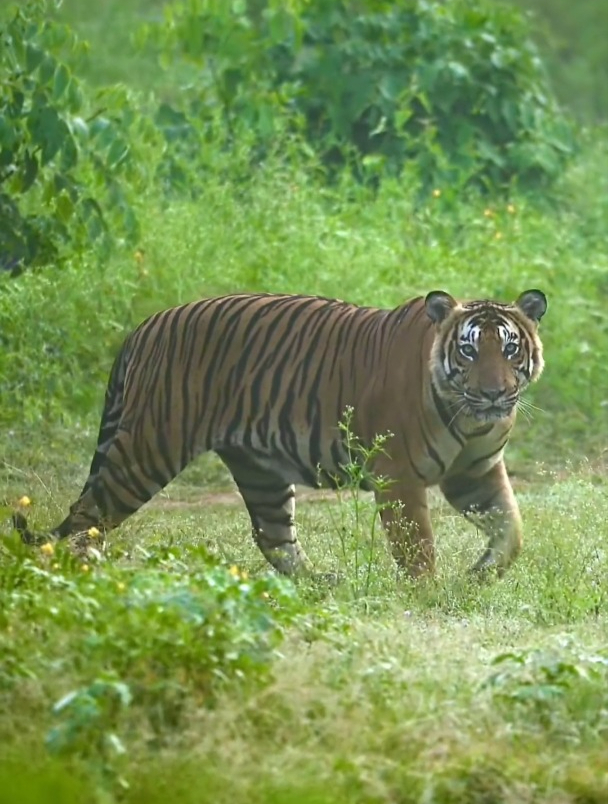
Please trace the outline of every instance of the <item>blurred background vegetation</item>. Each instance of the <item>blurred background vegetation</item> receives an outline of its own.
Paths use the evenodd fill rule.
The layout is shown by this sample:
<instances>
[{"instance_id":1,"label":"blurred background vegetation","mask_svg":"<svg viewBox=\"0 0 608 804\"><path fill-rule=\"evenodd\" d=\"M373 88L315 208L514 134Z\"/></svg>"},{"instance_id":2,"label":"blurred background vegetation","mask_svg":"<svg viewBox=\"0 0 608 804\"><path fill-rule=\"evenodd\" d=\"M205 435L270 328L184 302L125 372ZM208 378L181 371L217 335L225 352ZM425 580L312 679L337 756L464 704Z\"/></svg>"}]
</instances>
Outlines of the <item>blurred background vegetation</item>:
<instances>
[{"instance_id":1,"label":"blurred background vegetation","mask_svg":"<svg viewBox=\"0 0 608 804\"><path fill-rule=\"evenodd\" d=\"M604 244L608 221L608 110L607 5L591 0L570 4L563 0L398 0L189 0L101 0L97 2L37 0L15 4L1 1L0 102L0 417L11 433L26 437L41 420L92 440L110 362L127 330L156 309L213 293L248 290L288 291L335 295L360 303L391 305L439 286L457 295L513 298L528 285L545 288L551 305L543 326L548 369L531 397L541 409L532 422L522 421L514 456L555 458L605 455L608 432L608 258Z\"/></svg>"}]
</instances>

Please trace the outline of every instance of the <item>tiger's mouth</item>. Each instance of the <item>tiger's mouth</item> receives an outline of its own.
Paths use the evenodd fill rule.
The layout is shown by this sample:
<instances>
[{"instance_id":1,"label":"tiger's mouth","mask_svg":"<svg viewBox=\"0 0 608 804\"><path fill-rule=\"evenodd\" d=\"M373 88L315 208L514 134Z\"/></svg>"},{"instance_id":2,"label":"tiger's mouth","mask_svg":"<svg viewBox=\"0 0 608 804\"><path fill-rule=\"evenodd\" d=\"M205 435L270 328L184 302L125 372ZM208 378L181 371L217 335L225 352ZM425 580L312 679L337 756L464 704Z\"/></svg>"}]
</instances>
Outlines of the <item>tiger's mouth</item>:
<instances>
[{"instance_id":1,"label":"tiger's mouth","mask_svg":"<svg viewBox=\"0 0 608 804\"><path fill-rule=\"evenodd\" d=\"M469 415L476 420L482 422L496 421L506 418L511 415L515 407L514 403L507 405L492 405L485 407L475 406L473 407L469 405Z\"/></svg>"},{"instance_id":2,"label":"tiger's mouth","mask_svg":"<svg viewBox=\"0 0 608 804\"><path fill-rule=\"evenodd\" d=\"M495 402L479 401L473 401L467 398L465 409L466 414L476 420L482 422L497 421L509 417L516 408L517 400L504 400Z\"/></svg>"},{"instance_id":3,"label":"tiger's mouth","mask_svg":"<svg viewBox=\"0 0 608 804\"><path fill-rule=\"evenodd\" d=\"M489 399L482 397L478 397L465 392L462 399L463 405L463 413L476 421L483 422L497 421L509 417L513 412L517 404L517 398L509 397L501 397L494 399Z\"/></svg>"}]
</instances>

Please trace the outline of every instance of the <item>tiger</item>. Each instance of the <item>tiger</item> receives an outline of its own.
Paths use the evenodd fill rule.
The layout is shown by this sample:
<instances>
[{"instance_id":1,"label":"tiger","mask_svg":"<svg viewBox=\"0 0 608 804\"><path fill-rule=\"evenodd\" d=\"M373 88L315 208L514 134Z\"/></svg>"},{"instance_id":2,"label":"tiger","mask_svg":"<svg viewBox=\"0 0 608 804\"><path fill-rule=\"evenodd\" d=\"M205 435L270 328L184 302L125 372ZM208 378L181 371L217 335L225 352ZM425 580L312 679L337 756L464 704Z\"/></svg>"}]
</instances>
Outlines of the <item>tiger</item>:
<instances>
[{"instance_id":1,"label":"tiger","mask_svg":"<svg viewBox=\"0 0 608 804\"><path fill-rule=\"evenodd\" d=\"M87 480L65 519L49 533L57 541L96 529L105 536L159 492L196 457L209 450L216 453L232 475L249 516L253 538L268 563L280 574L294 577L313 573L313 566L297 536L295 520L295 485L336 488L347 475L352 453L342 423L346 409L352 412L349 427L363 449L369 449L379 435L390 434L381 450L376 450L370 472L361 473L361 488L374 492L383 528L398 570L413 578L436 573L436 552L427 496L427 489L436 485L450 505L480 526L487 545L469 572L504 574L522 550L522 519L503 460L522 392L539 377L545 364L538 326L548 306L545 294L531 288L510 304L487 300L458 301L444 290L417 296L393 309L367 307L320 296L244 293L203 299L154 313L128 334L111 368L96 446ZM26 543L38 543L42 537L29 531L24 515L14 514L13 525Z\"/></svg>"}]
</instances>

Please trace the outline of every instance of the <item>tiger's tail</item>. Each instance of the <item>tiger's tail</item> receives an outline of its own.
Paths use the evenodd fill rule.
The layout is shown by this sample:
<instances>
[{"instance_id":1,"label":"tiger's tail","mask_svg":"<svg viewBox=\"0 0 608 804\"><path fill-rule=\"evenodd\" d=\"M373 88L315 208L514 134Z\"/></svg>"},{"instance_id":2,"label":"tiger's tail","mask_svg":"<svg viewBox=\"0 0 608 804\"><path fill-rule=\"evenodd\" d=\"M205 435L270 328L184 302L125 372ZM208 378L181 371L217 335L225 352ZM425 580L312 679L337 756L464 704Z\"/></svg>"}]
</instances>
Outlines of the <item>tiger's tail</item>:
<instances>
[{"instance_id":1,"label":"tiger's tail","mask_svg":"<svg viewBox=\"0 0 608 804\"><path fill-rule=\"evenodd\" d=\"M35 533L29 530L26 517L21 512L14 512L12 516L12 524L13 528L20 536L23 543L30 545L39 545L48 541L51 536L39 533Z\"/></svg>"},{"instance_id":2,"label":"tiger's tail","mask_svg":"<svg viewBox=\"0 0 608 804\"><path fill-rule=\"evenodd\" d=\"M129 340L128 338L115 360L109 377L97 443L87 479L77 501L78 502L90 489L104 464L106 454L116 435L122 414L125 378L129 357ZM70 516L54 529L46 533L36 533L30 530L26 518L22 513L17 511L12 514L12 527L20 536L24 544L35 546L41 545L51 540L63 539L72 532L72 522Z\"/></svg>"}]
</instances>

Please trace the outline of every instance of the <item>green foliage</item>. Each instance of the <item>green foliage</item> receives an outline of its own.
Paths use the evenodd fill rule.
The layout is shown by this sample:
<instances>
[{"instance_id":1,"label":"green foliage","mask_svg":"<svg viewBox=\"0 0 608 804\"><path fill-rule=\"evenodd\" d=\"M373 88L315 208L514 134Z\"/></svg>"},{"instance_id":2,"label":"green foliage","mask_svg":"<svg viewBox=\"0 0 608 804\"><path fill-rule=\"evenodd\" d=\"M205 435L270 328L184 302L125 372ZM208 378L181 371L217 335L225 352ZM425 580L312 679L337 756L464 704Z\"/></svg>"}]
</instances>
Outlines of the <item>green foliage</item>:
<instances>
[{"instance_id":1,"label":"green foliage","mask_svg":"<svg viewBox=\"0 0 608 804\"><path fill-rule=\"evenodd\" d=\"M145 572L113 571L102 566L75 565L60 546L43 566L31 561L10 536L5 539L1 589L3 629L19 628L31 618L71 634L74 649L81 657L72 669L86 677L100 671L129 686L129 704L145 706L153 727L159 731L176 725L180 717L179 699L184 689L195 690L201 701L212 701L218 686L232 679L262 678L267 671L269 658L281 639L280 621L287 622L291 597L291 584L274 576L250 578L237 567L225 568L206 555L198 571L190 571L176 548L145 553ZM33 642L26 628L13 663L2 665L3 684L9 684L19 677L39 678L49 660L49 652ZM20 562L17 568L6 562L7 553ZM67 712L67 704L56 711Z\"/></svg>"},{"instance_id":2,"label":"green foliage","mask_svg":"<svg viewBox=\"0 0 608 804\"><path fill-rule=\"evenodd\" d=\"M49 728L45 742L50 753L81 758L113 783L120 783L119 765L127 750L130 721L141 712L150 731L161 743L182 723L187 699L199 706L212 706L219 691L229 685L258 685L270 679L271 660L292 617L295 599L290 583L274 576L249 578L247 573L234 566L226 568L200 550L194 570L188 566L195 553L183 554L176 546L143 552L143 570L98 565L78 565L61 546L43 548L40 561L32 560L12 535L5 537L0 548L0 649L3 657L0 673L2 689L14 689L23 678L43 684L50 668L70 682L52 709L56 723ZM50 639L42 644L37 635L43 630Z\"/></svg>"},{"instance_id":3,"label":"green foliage","mask_svg":"<svg viewBox=\"0 0 608 804\"><path fill-rule=\"evenodd\" d=\"M606 32L608 28L608 4L594 0L580 0L575 5L568 0L514 0L515 4L530 14L534 35L537 40L549 72L556 95L580 120L592 124L608 120L608 60L606 56Z\"/></svg>"},{"instance_id":4,"label":"green foliage","mask_svg":"<svg viewBox=\"0 0 608 804\"><path fill-rule=\"evenodd\" d=\"M105 252L117 237L136 238L138 231L135 200L149 180L147 160L154 151L156 135L153 125L135 111L128 90L118 87L101 89L91 94L76 73L87 49L70 28L47 19L52 2L37 0L16 8L0 29L2 44L0 51L0 266L16 274L25 265L43 265L89 249L93 243Z\"/></svg>"},{"instance_id":5,"label":"green foliage","mask_svg":"<svg viewBox=\"0 0 608 804\"><path fill-rule=\"evenodd\" d=\"M606 791L606 598L597 599L593 585L606 576L608 557L598 537L606 517L606 478L599 487L585 470L565 479L547 478L517 491L527 527L523 555L503 582L482 586L463 579L477 540L469 524L433 501L439 563L436 580L404 585L395 576L384 537L379 537L374 556L372 596L354 601L350 589L360 581L356 542L343 542L336 528L342 504L318 498L298 505L299 532L317 568L339 560L346 576L336 590L314 595L301 583L295 596L291 583L266 575L242 508L212 500L179 505L179 488L173 488L170 507L152 507L112 534L110 558L81 569L56 545L53 556L21 546L8 534L0 547L0 734L6 751L0 766L3 800L34 802L51 795L58 802L201 802L334 802L338 804L417 804L420 800L485 804L489 801L601 802ZM57 505L65 508L71 497L54 486L51 506L35 503L37 519L50 519ZM564 608L561 594L576 585L581 605ZM34 470L20 480L26 491L35 486ZM211 550L227 557L223 568L208 556ZM249 577L231 567L232 561L250 569Z\"/></svg>"},{"instance_id":6,"label":"green foliage","mask_svg":"<svg viewBox=\"0 0 608 804\"><path fill-rule=\"evenodd\" d=\"M584 737L584 731L593 731L601 726L601 714L608 675L608 658L600 654L580 655L576 645L568 644L566 639L560 650L547 651L536 648L502 653L493 659L492 665L497 668L482 684L482 689L488 689L498 704L505 707L524 720L529 728L541 728L568 742L575 738L580 739ZM564 721L570 721L570 727L565 734L563 728ZM576 729L579 723L584 729Z\"/></svg>"},{"instance_id":7,"label":"green foliage","mask_svg":"<svg viewBox=\"0 0 608 804\"><path fill-rule=\"evenodd\" d=\"M188 89L196 108L163 106L162 118L169 137L178 118L182 128L196 129L196 121L213 119L213 110L221 108L228 143L246 132L255 132L259 156L283 133L286 114L295 130L304 132L311 146L331 168L349 163L360 178L376 180L383 175L400 176L405 165L425 190L448 183L461 187L472 185L495 188L513 185L538 186L557 178L573 148L572 130L553 98L523 16L511 7L486 0L455 0L449 4L417 1L348 3L341 0L284 3L268 2L219 3L214 0L196 0L188 4L170 3L164 23L147 26L146 33L171 65L180 55L196 65L196 83Z\"/></svg>"}]
</instances>

